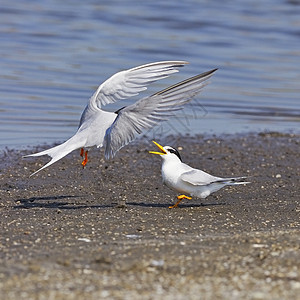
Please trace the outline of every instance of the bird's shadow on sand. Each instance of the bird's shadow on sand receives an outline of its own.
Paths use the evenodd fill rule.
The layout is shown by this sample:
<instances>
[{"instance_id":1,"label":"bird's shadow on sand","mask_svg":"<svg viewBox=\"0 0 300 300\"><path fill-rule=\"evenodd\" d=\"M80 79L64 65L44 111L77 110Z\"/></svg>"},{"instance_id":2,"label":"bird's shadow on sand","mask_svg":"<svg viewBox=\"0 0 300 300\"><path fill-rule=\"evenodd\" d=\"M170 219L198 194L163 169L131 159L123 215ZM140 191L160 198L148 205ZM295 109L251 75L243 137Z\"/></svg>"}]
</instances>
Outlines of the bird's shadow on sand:
<instances>
[{"instance_id":1,"label":"bird's shadow on sand","mask_svg":"<svg viewBox=\"0 0 300 300\"><path fill-rule=\"evenodd\" d=\"M153 207L164 208L168 208L172 205L173 205L172 203L168 204L162 203L148 203L140 202L142 203L131 202L127 202L126 205L134 206L147 207ZM177 208L195 208L204 207L219 206L223 206L227 204L225 203L208 203L202 204L204 203L194 204L190 204L186 203L188 204L179 204Z\"/></svg>"},{"instance_id":2,"label":"bird's shadow on sand","mask_svg":"<svg viewBox=\"0 0 300 300\"><path fill-rule=\"evenodd\" d=\"M61 201L67 199L76 199L84 197L79 195L78 196L70 195L62 195L60 196L49 196L37 197L23 198L15 200L16 205L12 208L19 209L44 208L74 210L88 208L124 208L132 206L134 207L157 208L168 208L173 204L157 203L133 202L126 202L126 204L120 206L117 202L113 202L110 204L95 205L75 204L69 201ZM227 203L201 203L197 204L187 203L183 203L178 206L178 208L194 208L216 206L223 206Z\"/></svg>"},{"instance_id":3,"label":"bird's shadow on sand","mask_svg":"<svg viewBox=\"0 0 300 300\"><path fill-rule=\"evenodd\" d=\"M42 208L65 209L71 209L96 208L101 208L114 207L114 205L113 204L109 205L90 205L76 204L64 201L60 201L66 199L82 198L84 196L65 195L61 195L63 196L51 196L37 197L23 198L15 200L16 205L14 207L15 209L19 209Z\"/></svg>"}]
</instances>

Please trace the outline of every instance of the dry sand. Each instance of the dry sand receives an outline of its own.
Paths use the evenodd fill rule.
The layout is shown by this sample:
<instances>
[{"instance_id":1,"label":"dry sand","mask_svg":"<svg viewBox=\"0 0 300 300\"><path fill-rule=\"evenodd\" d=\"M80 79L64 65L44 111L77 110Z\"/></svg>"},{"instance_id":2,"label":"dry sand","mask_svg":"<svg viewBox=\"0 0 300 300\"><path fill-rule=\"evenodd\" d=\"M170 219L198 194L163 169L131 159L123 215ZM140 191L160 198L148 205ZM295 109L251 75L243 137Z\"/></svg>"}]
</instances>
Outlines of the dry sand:
<instances>
[{"instance_id":1,"label":"dry sand","mask_svg":"<svg viewBox=\"0 0 300 300\"><path fill-rule=\"evenodd\" d=\"M299 136L291 134L262 133L221 137L171 137L158 143L179 147L184 162L218 176L251 176L249 185L224 188L203 201L197 199L185 200L177 209L169 209L168 205L175 203L176 193L161 184L161 158L146 152L157 148L150 142L139 141L122 149L114 160L106 162L103 158L103 150L90 151L90 160L85 169L81 168L79 153L75 152L30 179L30 174L44 164L49 158L35 158L22 159L22 155L47 147L41 147L27 151L7 150L2 153L0 172L1 187L0 194L0 299L9 299L300 299L300 249Z\"/></svg>"}]
</instances>

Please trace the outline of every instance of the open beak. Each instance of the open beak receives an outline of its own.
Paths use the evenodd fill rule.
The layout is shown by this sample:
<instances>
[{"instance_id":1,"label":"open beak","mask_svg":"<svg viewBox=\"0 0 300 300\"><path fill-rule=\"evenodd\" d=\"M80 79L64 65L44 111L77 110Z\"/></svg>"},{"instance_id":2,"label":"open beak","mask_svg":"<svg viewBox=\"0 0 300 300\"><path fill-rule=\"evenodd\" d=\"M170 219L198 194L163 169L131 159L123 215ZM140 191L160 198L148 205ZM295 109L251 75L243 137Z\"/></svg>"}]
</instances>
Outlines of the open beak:
<instances>
[{"instance_id":1,"label":"open beak","mask_svg":"<svg viewBox=\"0 0 300 300\"><path fill-rule=\"evenodd\" d=\"M162 148L164 147L160 145L154 141L153 142L161 151L162 152L149 151L149 153L153 154L164 155L168 153Z\"/></svg>"}]
</instances>

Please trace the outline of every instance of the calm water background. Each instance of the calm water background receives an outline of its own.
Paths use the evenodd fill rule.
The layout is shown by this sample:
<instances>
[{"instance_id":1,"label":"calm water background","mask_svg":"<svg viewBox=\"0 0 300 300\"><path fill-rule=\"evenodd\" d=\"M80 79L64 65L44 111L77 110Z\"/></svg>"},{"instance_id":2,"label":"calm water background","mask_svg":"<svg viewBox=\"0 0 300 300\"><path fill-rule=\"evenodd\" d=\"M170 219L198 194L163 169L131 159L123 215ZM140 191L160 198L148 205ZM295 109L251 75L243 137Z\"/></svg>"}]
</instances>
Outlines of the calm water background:
<instances>
[{"instance_id":1,"label":"calm water background","mask_svg":"<svg viewBox=\"0 0 300 300\"><path fill-rule=\"evenodd\" d=\"M155 130L151 135L167 134L232 133L260 131L300 132L300 1L269 0L259 1L216 1L195 0L175 1L57 1L53 0L27 1L2 0L0 6L0 147L21 148L42 143L51 143L65 140L75 133L81 113L87 101L99 84L117 71L150 62L164 60L186 60L191 63L172 77L154 84L149 88L147 93L152 93L168 85L213 68L220 68L198 99L174 119ZM117 109L120 104L110 109Z\"/></svg>"}]
</instances>

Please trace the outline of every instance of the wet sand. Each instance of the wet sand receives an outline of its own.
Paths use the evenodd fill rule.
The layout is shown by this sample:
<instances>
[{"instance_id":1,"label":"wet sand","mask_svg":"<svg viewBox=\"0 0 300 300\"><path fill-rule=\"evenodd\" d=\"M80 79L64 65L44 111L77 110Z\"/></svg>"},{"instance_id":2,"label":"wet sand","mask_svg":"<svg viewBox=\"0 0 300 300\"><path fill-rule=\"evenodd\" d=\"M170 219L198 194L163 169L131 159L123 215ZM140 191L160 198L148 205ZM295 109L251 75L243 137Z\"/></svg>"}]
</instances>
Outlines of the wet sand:
<instances>
[{"instance_id":1,"label":"wet sand","mask_svg":"<svg viewBox=\"0 0 300 300\"><path fill-rule=\"evenodd\" d=\"M300 180L299 155L300 137L292 134L281 134L276 132L218 137L171 137L157 142L179 148L184 162L218 176L250 176L250 185L224 188L203 201L197 199L185 200L175 210L167 207L176 202L176 193L161 184L161 158L146 151L157 149L152 143L140 140L122 149L113 161L103 160L103 150L94 149L90 154L90 160L84 170L81 166L79 152L75 152L33 177L28 176L48 161L47 157L22 159L22 155L46 148L42 147L28 151L7 150L1 154L0 227L0 299L300 299L300 213L299 184Z\"/></svg>"}]
</instances>

